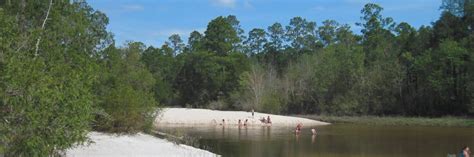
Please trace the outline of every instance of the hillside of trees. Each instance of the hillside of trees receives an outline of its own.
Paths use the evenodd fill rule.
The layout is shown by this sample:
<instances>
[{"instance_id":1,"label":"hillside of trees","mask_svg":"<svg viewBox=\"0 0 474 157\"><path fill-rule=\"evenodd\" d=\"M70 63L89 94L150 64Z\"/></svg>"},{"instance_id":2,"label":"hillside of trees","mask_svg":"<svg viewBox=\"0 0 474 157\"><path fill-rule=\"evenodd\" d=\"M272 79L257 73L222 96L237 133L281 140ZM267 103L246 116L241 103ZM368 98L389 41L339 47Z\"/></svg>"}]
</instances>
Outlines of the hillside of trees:
<instances>
[{"instance_id":1,"label":"hillside of trees","mask_svg":"<svg viewBox=\"0 0 474 157\"><path fill-rule=\"evenodd\" d=\"M370 115L424 116L428 117L445 116L474 116L474 2L470 0L444 0L440 7L443 11L439 19L429 25L415 28L404 22L397 23L392 18L383 16L383 8L376 4L367 4L362 8L360 22L361 32L353 32L350 26L333 20L325 20L319 23L300 17L293 17L287 25L275 23L265 28L256 28L245 33L235 15L220 16L210 21L205 32L193 31L185 42L178 34L170 36L168 41L160 47L147 46L140 42L131 41L123 45L116 45L112 33L105 30L109 20L105 14L92 8L82 0L6 0L0 0L0 118L0 140L6 156L42 156L55 155L77 143L85 142L87 133L91 130L132 133L149 130L160 106L174 106L228 110L245 110L254 109L260 112L287 114Z\"/></svg>"}]
</instances>

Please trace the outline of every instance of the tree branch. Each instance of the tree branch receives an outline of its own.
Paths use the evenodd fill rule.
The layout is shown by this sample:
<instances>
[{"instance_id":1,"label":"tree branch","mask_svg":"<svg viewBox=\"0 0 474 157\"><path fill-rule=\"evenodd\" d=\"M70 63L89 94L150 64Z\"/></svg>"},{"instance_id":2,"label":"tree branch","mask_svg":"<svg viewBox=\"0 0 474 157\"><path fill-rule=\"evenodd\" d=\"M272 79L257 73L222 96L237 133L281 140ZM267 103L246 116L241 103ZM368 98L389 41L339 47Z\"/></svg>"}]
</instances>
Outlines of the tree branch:
<instances>
[{"instance_id":1,"label":"tree branch","mask_svg":"<svg viewBox=\"0 0 474 157\"><path fill-rule=\"evenodd\" d=\"M50 11L52 6L53 0L50 0L49 6L47 11L46 16L42 24L41 30L44 30L46 22L49 16ZM41 36L39 37L38 38L36 43L35 56L35 57L38 56L39 44L41 40Z\"/></svg>"}]
</instances>

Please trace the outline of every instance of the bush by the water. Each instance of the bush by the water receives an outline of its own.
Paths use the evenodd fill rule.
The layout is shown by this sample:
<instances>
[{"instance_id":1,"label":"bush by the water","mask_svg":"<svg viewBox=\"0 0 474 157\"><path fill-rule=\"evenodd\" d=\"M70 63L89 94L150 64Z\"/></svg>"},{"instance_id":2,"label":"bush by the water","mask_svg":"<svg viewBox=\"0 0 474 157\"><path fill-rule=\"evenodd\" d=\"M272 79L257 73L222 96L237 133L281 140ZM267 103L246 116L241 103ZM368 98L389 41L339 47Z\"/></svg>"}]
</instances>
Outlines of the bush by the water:
<instances>
[{"instance_id":1,"label":"bush by the water","mask_svg":"<svg viewBox=\"0 0 474 157\"><path fill-rule=\"evenodd\" d=\"M144 44L136 42L135 43L128 43L123 49L117 49L113 47L108 47L104 54L106 59L102 60L103 70L100 76L101 79L96 88L98 103L104 114L98 114L95 121L94 128L101 131L134 133L150 129L158 110L158 105L153 96L153 88L155 81L152 75L140 61L140 55L144 50Z\"/></svg>"}]
</instances>

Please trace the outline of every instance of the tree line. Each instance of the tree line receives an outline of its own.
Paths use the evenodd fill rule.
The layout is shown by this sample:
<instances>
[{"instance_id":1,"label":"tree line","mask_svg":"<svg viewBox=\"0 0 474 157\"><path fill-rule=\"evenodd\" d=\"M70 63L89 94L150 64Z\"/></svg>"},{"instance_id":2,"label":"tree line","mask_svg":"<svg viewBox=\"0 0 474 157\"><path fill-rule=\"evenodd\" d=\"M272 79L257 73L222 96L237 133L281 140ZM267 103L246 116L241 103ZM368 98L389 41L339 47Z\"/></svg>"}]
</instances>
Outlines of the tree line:
<instances>
[{"instance_id":1,"label":"tree line","mask_svg":"<svg viewBox=\"0 0 474 157\"><path fill-rule=\"evenodd\" d=\"M168 41L160 48L148 47L143 54L144 62L159 82L155 87L155 98L163 105L224 109L255 109L259 111L286 114L376 115L429 116L462 115L470 115L474 114L473 101L473 51L474 41L473 24L474 15L473 2L466 0L445 0L440 7L443 11L440 17L429 26L413 27L406 22L396 23L392 18L383 16L383 8L376 4L366 4L361 11L360 22L355 24L362 28L361 33L355 33L348 24L341 24L333 20L326 20L319 24L301 17L292 18L287 26L276 22L265 29L255 28L244 34L236 17L232 15L218 17L211 21L204 33L193 31L186 44L177 34L170 36Z\"/></svg>"},{"instance_id":2,"label":"tree line","mask_svg":"<svg viewBox=\"0 0 474 157\"><path fill-rule=\"evenodd\" d=\"M112 33L105 30L109 20L105 14L92 8L83 0L0 0L0 115L1 119L0 132L1 145L5 150L5 156L37 156L60 155L62 151L78 143L87 142L86 135L91 130L122 133L132 133L149 130L161 106L175 106L229 110L245 110L254 109L261 112L287 114L375 115L428 116L472 116L474 112L473 52L474 48L474 2L470 0L443 0L441 17L430 25L415 28L404 22L397 23L391 18L382 16L383 8L376 4L367 3L361 11L360 22L356 24L363 29L359 33L353 32L350 26L333 20L326 20L319 24L301 17L292 18L288 24L275 23L266 28L254 28L246 34L236 16L219 16L208 23L207 29L203 32L193 31L185 42L177 33L170 36L167 42L160 47L147 46L140 42L128 42L122 46L116 46Z\"/></svg>"}]
</instances>

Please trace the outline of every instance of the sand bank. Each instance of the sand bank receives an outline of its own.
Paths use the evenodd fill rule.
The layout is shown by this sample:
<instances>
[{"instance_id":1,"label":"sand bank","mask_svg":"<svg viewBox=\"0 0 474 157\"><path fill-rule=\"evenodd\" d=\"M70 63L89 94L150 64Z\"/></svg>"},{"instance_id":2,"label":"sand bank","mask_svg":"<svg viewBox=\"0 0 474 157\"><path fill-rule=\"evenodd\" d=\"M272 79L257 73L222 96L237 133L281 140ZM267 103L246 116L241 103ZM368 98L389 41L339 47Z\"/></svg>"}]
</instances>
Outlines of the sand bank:
<instances>
[{"instance_id":1,"label":"sand bank","mask_svg":"<svg viewBox=\"0 0 474 157\"><path fill-rule=\"evenodd\" d=\"M329 123L303 118L270 114L264 113L255 112L253 117L251 112L239 111L223 111L204 109L197 109L175 108L164 108L161 112L159 117L156 118L155 123L156 125L165 124L163 125L170 124L197 125L218 125L222 123L222 119L224 119L226 125L237 125L239 118L242 122L248 119L250 125L263 125L259 119L270 116L272 122L272 126L276 125L281 126L296 126L296 124L301 123L306 126L311 125L325 125L329 124Z\"/></svg>"}]
</instances>

